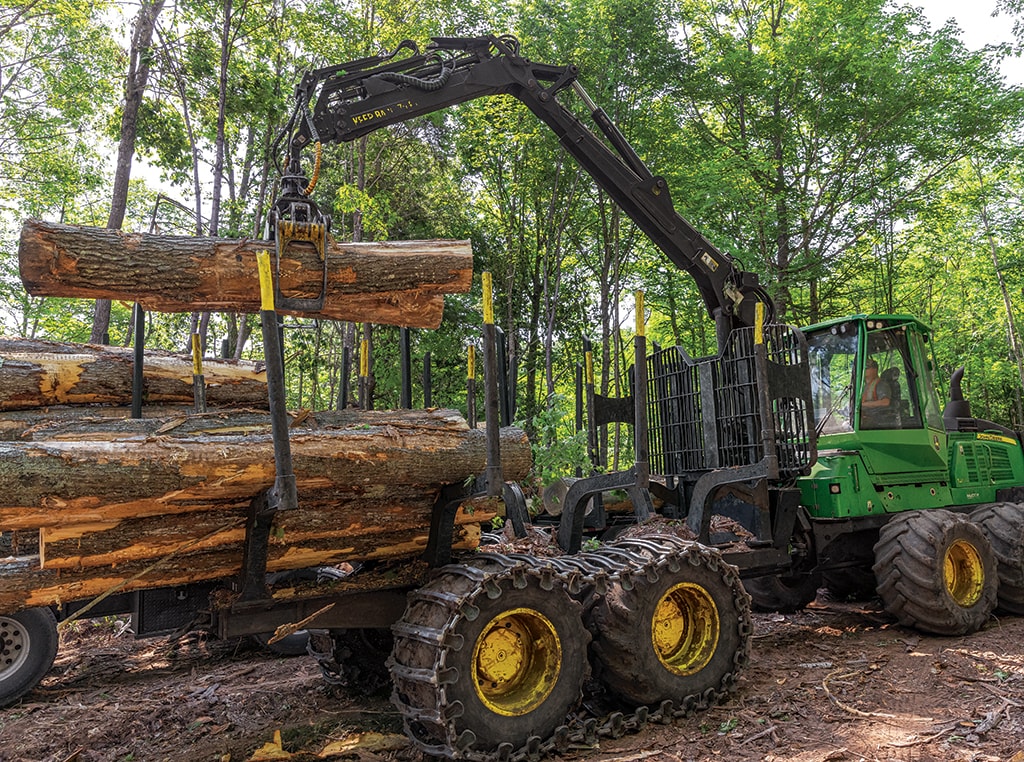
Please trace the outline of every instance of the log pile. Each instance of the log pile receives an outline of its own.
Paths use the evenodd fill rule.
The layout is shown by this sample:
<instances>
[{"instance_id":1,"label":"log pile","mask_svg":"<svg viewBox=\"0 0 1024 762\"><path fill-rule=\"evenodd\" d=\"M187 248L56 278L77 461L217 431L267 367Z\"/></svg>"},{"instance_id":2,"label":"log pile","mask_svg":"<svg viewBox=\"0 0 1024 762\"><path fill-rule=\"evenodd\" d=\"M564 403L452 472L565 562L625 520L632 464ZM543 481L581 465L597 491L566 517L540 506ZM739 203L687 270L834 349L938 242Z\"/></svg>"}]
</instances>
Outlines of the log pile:
<instances>
[{"instance_id":1,"label":"log pile","mask_svg":"<svg viewBox=\"0 0 1024 762\"><path fill-rule=\"evenodd\" d=\"M133 233L29 220L23 226L19 249L20 273L27 292L35 296L54 296L137 301L147 310L174 312L208 311L257 312L261 303L255 253L264 249L274 252L273 242ZM442 317L444 295L469 291L472 277L472 251L468 241L331 243L326 253L328 283L324 308L318 313L300 313L304 316L435 329ZM314 254L307 262L298 249L281 262L281 292L287 296L309 298L319 295L323 282L323 267Z\"/></svg>"},{"instance_id":2,"label":"log pile","mask_svg":"<svg viewBox=\"0 0 1024 762\"><path fill-rule=\"evenodd\" d=\"M0 563L0 612L91 597L129 579L126 590L232 577L240 571L244 521L251 499L273 485L275 472L268 414L245 410L138 420L97 417L39 425L22 441L0 443L0 531L40 531L40 553L37 562L15 559ZM291 437L300 508L276 515L270 546L268 569L281 570L375 559L412 558L425 549L434 504L443 484L457 483L485 470L485 431L470 429L457 411L436 410L320 413L295 416ZM523 478L530 467L530 447L522 431L505 428L500 439L505 478ZM497 504L486 501L461 509L456 520L455 547L472 548L479 540L480 524L496 515Z\"/></svg>"},{"instance_id":3,"label":"log pile","mask_svg":"<svg viewBox=\"0 0 1024 762\"><path fill-rule=\"evenodd\" d=\"M134 351L129 348L0 337L0 411L26 410L59 405L127 405L131 403ZM203 362L207 402L212 406L230 406L267 407L266 373L260 362L210 359ZM146 350L144 362L143 398L146 404L173 405L193 405L193 367L191 358L156 350Z\"/></svg>"},{"instance_id":4,"label":"log pile","mask_svg":"<svg viewBox=\"0 0 1024 762\"><path fill-rule=\"evenodd\" d=\"M202 415L145 409L145 419L131 420L106 409L66 407L81 403L127 404L130 392L131 353L99 347L0 344L0 473L0 534L39 533L39 556L0 559L0 612L90 598L117 588L118 592L235 577L241 572L245 520L253 500L274 485L275 469L269 414L253 409L220 410ZM486 470L485 430L472 430L454 410L303 413L293 419L290 439L300 507L276 514L268 554L269 571L381 559L413 559L424 551L441 489ZM149 310L257 312L261 307L255 253L274 247L270 242L149 235L30 221L23 228L18 256L23 284L32 295L136 301ZM330 242L326 255L326 299L322 311L304 316L431 328L440 324L444 294L468 291L473 271L470 244L450 241L350 244ZM220 364L204 363L210 404L266 405L265 381L252 367L237 373ZM172 368L147 354L147 402L165 405L192 401L192 364L177 358ZM325 267L299 250L289 252L275 272L282 294L306 299L320 294ZM500 501L480 499L464 504L456 516L455 548L472 548L479 542L480 526L499 512ZM505 479L523 479L530 466L530 446L522 431L501 431L501 455ZM40 415L38 406L66 405Z\"/></svg>"}]
</instances>

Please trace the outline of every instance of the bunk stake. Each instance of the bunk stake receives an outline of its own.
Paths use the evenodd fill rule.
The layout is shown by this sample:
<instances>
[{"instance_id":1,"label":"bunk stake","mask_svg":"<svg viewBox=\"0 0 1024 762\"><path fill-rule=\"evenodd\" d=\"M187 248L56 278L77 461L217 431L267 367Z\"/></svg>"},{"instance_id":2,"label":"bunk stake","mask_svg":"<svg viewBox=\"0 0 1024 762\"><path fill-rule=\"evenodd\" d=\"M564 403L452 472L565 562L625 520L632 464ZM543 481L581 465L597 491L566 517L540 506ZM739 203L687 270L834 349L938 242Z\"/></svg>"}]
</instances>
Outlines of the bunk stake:
<instances>
[{"instance_id":1,"label":"bunk stake","mask_svg":"<svg viewBox=\"0 0 1024 762\"><path fill-rule=\"evenodd\" d=\"M424 353L423 360L422 383L424 401L422 406L426 409L432 408L432 380L431 353L428 351Z\"/></svg>"},{"instance_id":2,"label":"bunk stake","mask_svg":"<svg viewBox=\"0 0 1024 762\"><path fill-rule=\"evenodd\" d=\"M132 380L132 393L131 418L136 419L142 418L142 408L144 385L144 353L145 339L144 335L145 319L144 312L139 304L135 303L133 308L134 336L134 356Z\"/></svg>"},{"instance_id":3,"label":"bunk stake","mask_svg":"<svg viewBox=\"0 0 1024 762\"><path fill-rule=\"evenodd\" d=\"M350 381L352 361L352 349L348 346L343 347L341 370L341 376L339 386L339 393L337 407L338 410L343 410L347 408L350 395Z\"/></svg>"},{"instance_id":4,"label":"bunk stake","mask_svg":"<svg viewBox=\"0 0 1024 762\"><path fill-rule=\"evenodd\" d=\"M500 459L500 447L499 374L497 352L497 333L493 314L491 273L483 272L483 328L485 391L486 448L487 457L486 476L487 494L492 497L501 496L503 491L503 480Z\"/></svg>"},{"instance_id":5,"label":"bunk stake","mask_svg":"<svg viewBox=\"0 0 1024 762\"><path fill-rule=\"evenodd\" d=\"M207 412L205 378L203 374L202 361L202 354L200 336L198 333L193 333L191 337L193 364L193 392L195 413L203 413Z\"/></svg>"},{"instance_id":6,"label":"bunk stake","mask_svg":"<svg viewBox=\"0 0 1024 762\"><path fill-rule=\"evenodd\" d=\"M399 354L400 364L401 387L400 392L400 407L404 409L412 409L412 401L411 356L410 333L408 327L399 327L400 350Z\"/></svg>"},{"instance_id":7,"label":"bunk stake","mask_svg":"<svg viewBox=\"0 0 1024 762\"><path fill-rule=\"evenodd\" d=\"M467 352L468 357L467 364L467 420L470 428L475 429L478 421L476 399L477 394L476 373L476 347L470 343Z\"/></svg>"},{"instance_id":8,"label":"bunk stake","mask_svg":"<svg viewBox=\"0 0 1024 762\"><path fill-rule=\"evenodd\" d=\"M636 333L634 341L635 354L634 359L634 417L635 467L638 487L647 488L650 482L648 421L647 413L648 383L644 307L643 291L636 291ZM635 506L638 518L642 520L646 518L646 506Z\"/></svg>"}]
</instances>

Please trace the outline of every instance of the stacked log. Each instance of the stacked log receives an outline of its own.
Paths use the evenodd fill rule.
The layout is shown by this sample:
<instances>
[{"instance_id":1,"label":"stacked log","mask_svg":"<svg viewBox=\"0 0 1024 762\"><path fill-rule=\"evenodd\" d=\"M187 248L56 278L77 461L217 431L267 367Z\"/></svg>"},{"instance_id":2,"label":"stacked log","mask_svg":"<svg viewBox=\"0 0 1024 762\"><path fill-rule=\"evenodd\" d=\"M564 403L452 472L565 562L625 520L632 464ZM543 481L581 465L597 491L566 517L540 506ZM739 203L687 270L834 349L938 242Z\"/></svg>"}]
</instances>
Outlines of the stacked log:
<instances>
[{"instance_id":1,"label":"stacked log","mask_svg":"<svg viewBox=\"0 0 1024 762\"><path fill-rule=\"evenodd\" d=\"M131 403L134 351L130 348L0 337L0 411L24 410L59 405L126 405ZM266 373L261 362L210 359L203 362L207 402L212 406L236 406L267 407ZM143 399L146 404L173 405L191 405L193 401L193 367L191 358L157 350L146 350L143 366Z\"/></svg>"},{"instance_id":2,"label":"stacked log","mask_svg":"<svg viewBox=\"0 0 1024 762\"><path fill-rule=\"evenodd\" d=\"M24 224L19 247L20 278L31 295L138 301L147 310L174 312L206 311L257 312L261 304L255 253L262 250L274 251L274 242L132 233L30 220ZM469 291L472 277L472 251L468 241L330 243L326 250L327 284L325 303L319 313L302 312L302 316L436 329L442 317L444 294ZM321 293L325 268L315 255L305 259L297 247L295 252L286 252L278 268L281 292L288 297L313 298Z\"/></svg>"},{"instance_id":3,"label":"stacked log","mask_svg":"<svg viewBox=\"0 0 1024 762\"><path fill-rule=\"evenodd\" d=\"M0 531L40 531L40 555L35 565L20 558L0 563L0 611L90 597L128 580L122 591L236 576L240 569L245 517L252 499L272 486L275 474L269 415L258 411L219 411L215 413L138 420L97 418L40 425L25 441L0 443ZM434 507L442 486L484 472L486 457L485 431L472 429L456 411L348 411L297 415L290 435L300 508L276 514L270 543L268 569L281 570L377 559L413 558L425 549ZM522 431L507 428L501 432L502 465L507 479L523 478L530 467L530 447ZM456 547L473 548L479 541L479 525L495 516L500 506L491 500L462 508L456 519Z\"/></svg>"},{"instance_id":4,"label":"stacked log","mask_svg":"<svg viewBox=\"0 0 1024 762\"><path fill-rule=\"evenodd\" d=\"M241 570L245 521L254 500L272 487L276 476L269 415L255 409L220 410L204 415L172 413L131 421L95 407L73 409L66 404L126 404L131 354L100 348L0 347L3 361L0 398L0 429L0 533L39 532L39 556L0 560L0 612L89 598L112 590L125 591L236 577ZM269 571L381 559L412 559L424 552L442 488L483 472L486 465L485 431L472 429L452 410L300 414L293 419L290 438L299 507L275 514L268 551ZM256 252L274 247L270 242L150 235L29 221L23 228L18 256L24 285L32 295L135 301L147 310L256 312L261 308ZM303 316L430 328L440 324L444 294L468 291L473 274L470 244L450 241L350 244L330 242L323 262L300 247L287 251L275 268L276 285L283 295L306 299L324 294L323 309ZM148 403L192 402L191 364L167 372L150 352L146 360ZM213 363L205 363L210 404L266 405L265 387L251 397L241 390L245 383ZM480 525L498 514L501 501L478 499L463 504L455 519L454 547L473 548L479 541ZM506 479L522 479L530 467L530 446L522 432L507 428L501 435L501 458ZM44 418L15 410L41 405L65 405ZM223 386L224 399L210 390Z\"/></svg>"}]
</instances>

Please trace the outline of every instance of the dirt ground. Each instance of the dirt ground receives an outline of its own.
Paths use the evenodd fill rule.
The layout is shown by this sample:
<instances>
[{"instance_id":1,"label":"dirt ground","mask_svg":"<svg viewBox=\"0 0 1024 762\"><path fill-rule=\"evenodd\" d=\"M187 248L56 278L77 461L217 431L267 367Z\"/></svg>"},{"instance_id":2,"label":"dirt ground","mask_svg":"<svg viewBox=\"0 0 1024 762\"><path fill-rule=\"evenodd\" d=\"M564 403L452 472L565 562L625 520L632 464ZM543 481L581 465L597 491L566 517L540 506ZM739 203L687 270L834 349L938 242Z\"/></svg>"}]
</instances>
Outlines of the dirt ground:
<instances>
[{"instance_id":1,"label":"dirt ground","mask_svg":"<svg viewBox=\"0 0 1024 762\"><path fill-rule=\"evenodd\" d=\"M575 750L561 759L612 762L694 760L821 762L829 760L1024 762L1024 618L993 619L980 633L956 638L929 637L894 625L877 603L836 603L820 599L808 609L795 615L757 615L752 664L743 675L738 691L724 704L668 726L653 726L616 740L602 740L599 748ZM405 743L397 714L386 699L330 695L311 657L277 658L249 642L218 642L195 632L178 638L135 640L122 621L83 622L64 634L56 665L44 682L17 705L0 712L0 759L7 761L122 762L152 760L207 760L235 762L257 758L390 760L411 762L422 757Z\"/></svg>"}]
</instances>

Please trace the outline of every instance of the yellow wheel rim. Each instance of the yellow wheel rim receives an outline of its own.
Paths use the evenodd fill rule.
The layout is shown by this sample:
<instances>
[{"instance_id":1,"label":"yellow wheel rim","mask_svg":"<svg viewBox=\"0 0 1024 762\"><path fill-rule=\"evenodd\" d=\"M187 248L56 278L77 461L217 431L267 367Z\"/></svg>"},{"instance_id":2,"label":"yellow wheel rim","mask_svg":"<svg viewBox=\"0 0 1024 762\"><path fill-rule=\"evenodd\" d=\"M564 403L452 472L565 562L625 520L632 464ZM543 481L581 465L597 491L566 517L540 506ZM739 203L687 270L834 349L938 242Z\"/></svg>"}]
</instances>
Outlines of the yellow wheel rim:
<instances>
[{"instance_id":1,"label":"yellow wheel rim","mask_svg":"<svg viewBox=\"0 0 1024 762\"><path fill-rule=\"evenodd\" d=\"M536 610L525 608L517 608L505 612L491 620L485 627L476 642L473 657L473 683L478 696L485 706L495 713L506 716L522 716L539 707L553 690L560 674L562 651L559 638L550 620Z\"/></svg>"},{"instance_id":2,"label":"yellow wheel rim","mask_svg":"<svg viewBox=\"0 0 1024 762\"><path fill-rule=\"evenodd\" d=\"M670 589L658 602L652 622L652 639L655 652L662 664L670 671L679 675L694 674L707 666L714 654L720 638L720 620L715 602L704 588L692 583L681 583Z\"/></svg>"},{"instance_id":3,"label":"yellow wheel rim","mask_svg":"<svg viewBox=\"0 0 1024 762\"><path fill-rule=\"evenodd\" d=\"M985 581L985 569L980 555L974 545L962 540L956 540L944 553L944 578L947 591L959 607L971 607L981 598Z\"/></svg>"}]
</instances>

